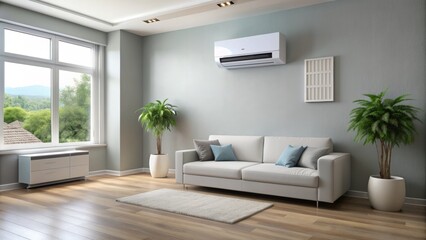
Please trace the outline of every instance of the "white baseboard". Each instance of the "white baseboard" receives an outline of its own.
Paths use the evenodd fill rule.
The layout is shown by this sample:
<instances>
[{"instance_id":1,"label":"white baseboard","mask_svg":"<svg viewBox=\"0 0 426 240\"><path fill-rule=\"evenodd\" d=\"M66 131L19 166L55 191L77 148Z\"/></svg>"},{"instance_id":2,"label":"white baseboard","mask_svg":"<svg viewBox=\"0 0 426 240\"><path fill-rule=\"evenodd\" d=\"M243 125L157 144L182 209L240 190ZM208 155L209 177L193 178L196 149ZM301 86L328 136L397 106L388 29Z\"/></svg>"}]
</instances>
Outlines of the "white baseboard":
<instances>
[{"instance_id":1,"label":"white baseboard","mask_svg":"<svg viewBox=\"0 0 426 240\"><path fill-rule=\"evenodd\" d=\"M406 197L405 199L405 203L403 204L412 205L426 206L426 199L416 198ZM350 190L344 195L348 197L352 197L368 199L368 193L366 192L360 191Z\"/></svg>"},{"instance_id":2,"label":"white baseboard","mask_svg":"<svg viewBox=\"0 0 426 240\"><path fill-rule=\"evenodd\" d=\"M426 206L426 199L416 198L406 197L405 200L405 204L413 205Z\"/></svg>"},{"instance_id":3,"label":"white baseboard","mask_svg":"<svg viewBox=\"0 0 426 240\"><path fill-rule=\"evenodd\" d=\"M110 170L103 170L93 171L89 172L89 177L103 175L123 176L146 172L145 169L146 168L137 168L139 169L134 169L122 171ZM149 173L149 170L148 171Z\"/></svg>"},{"instance_id":4,"label":"white baseboard","mask_svg":"<svg viewBox=\"0 0 426 240\"><path fill-rule=\"evenodd\" d=\"M0 192L12 190L24 188L20 183L9 183L11 184L6 184L0 185Z\"/></svg>"},{"instance_id":5,"label":"white baseboard","mask_svg":"<svg viewBox=\"0 0 426 240\"><path fill-rule=\"evenodd\" d=\"M103 175L123 176L135 174L140 173L149 173L149 168L137 168L139 169L134 169L123 171L105 170L91 171L87 177L89 177ZM4 184L0 185L0 192L12 190L25 188L26 187L22 184L18 183L12 183L8 184ZM174 169L170 170L169 169L169 173L174 173Z\"/></svg>"},{"instance_id":6,"label":"white baseboard","mask_svg":"<svg viewBox=\"0 0 426 240\"><path fill-rule=\"evenodd\" d=\"M104 175L123 176L141 173L148 173L150 172L149 168L137 168L139 169L134 169L123 171L107 170L103 170L93 171L89 172L89 177L94 176ZM175 173L175 169L169 169L168 173L170 174L174 174Z\"/></svg>"},{"instance_id":7,"label":"white baseboard","mask_svg":"<svg viewBox=\"0 0 426 240\"><path fill-rule=\"evenodd\" d=\"M366 192L360 191L350 190L343 196L352 197L361 198L368 199L368 193Z\"/></svg>"}]
</instances>

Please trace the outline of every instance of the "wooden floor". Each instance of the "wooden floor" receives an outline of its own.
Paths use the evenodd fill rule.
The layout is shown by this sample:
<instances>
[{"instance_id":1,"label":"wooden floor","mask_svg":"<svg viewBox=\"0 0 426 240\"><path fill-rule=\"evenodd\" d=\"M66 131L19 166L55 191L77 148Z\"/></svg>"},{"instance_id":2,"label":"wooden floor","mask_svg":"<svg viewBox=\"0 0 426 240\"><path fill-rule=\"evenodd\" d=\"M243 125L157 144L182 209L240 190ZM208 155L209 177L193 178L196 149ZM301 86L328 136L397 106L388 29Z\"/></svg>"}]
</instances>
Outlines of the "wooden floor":
<instances>
[{"instance_id":1,"label":"wooden floor","mask_svg":"<svg viewBox=\"0 0 426 240\"><path fill-rule=\"evenodd\" d=\"M146 174L138 174L124 177L103 176L90 178L86 180L29 190L20 189L0 193L0 239L159 239L385 239L426 239L426 207L406 205L401 212L393 213L376 211L370 208L367 199L350 198L344 197L333 204L321 204L319 209L315 207L315 202L253 194L197 187L190 187L189 191L203 192L211 194L258 200L270 201L274 203L273 207L235 224L227 224L114 202L117 198L161 188L182 189L181 185L175 183L174 178L155 179Z\"/></svg>"}]
</instances>

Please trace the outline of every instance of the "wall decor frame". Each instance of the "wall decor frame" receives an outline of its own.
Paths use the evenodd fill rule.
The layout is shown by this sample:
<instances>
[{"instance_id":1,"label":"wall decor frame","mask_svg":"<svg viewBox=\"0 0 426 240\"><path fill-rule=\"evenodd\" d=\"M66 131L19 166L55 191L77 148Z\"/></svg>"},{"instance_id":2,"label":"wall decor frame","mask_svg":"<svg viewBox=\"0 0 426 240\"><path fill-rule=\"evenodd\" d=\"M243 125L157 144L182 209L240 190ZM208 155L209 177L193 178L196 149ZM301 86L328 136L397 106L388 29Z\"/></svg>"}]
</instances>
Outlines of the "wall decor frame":
<instances>
[{"instance_id":1,"label":"wall decor frame","mask_svg":"<svg viewBox=\"0 0 426 240\"><path fill-rule=\"evenodd\" d=\"M334 101L334 56L325 57L309 59L305 59L304 66L304 102L330 102Z\"/></svg>"}]
</instances>

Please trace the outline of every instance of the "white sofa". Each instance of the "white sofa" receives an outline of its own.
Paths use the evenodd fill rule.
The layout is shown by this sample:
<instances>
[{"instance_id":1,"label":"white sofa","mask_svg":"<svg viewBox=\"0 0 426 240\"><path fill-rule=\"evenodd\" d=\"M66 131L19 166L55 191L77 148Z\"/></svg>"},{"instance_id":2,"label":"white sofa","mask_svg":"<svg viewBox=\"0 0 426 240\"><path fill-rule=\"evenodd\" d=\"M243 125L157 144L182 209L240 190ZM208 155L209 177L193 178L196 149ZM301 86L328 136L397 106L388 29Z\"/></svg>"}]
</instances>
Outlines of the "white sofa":
<instances>
[{"instance_id":1,"label":"white sofa","mask_svg":"<svg viewBox=\"0 0 426 240\"><path fill-rule=\"evenodd\" d=\"M334 153L331 138L278 137L272 136L245 136L211 135L208 140L218 139L221 145L231 144L238 161L199 161L197 153L194 149L177 151L175 159L176 163L175 170L176 182L184 185L194 185L273 195L317 201L317 207L319 201L332 203L347 191L350 186L350 155L346 153ZM329 147L329 153L319 158L317 164L317 170L308 168L298 167L289 168L274 165L282 152L288 145L305 146L320 148Z\"/></svg>"}]
</instances>

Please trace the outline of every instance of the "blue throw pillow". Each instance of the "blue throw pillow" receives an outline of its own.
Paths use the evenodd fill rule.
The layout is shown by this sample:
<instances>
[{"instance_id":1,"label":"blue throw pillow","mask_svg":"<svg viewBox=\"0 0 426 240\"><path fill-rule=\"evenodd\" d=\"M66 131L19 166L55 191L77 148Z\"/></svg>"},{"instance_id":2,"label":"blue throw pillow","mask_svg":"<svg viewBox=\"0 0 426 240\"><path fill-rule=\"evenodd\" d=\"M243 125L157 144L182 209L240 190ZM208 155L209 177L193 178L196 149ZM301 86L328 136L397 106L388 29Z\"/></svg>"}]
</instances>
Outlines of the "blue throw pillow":
<instances>
[{"instance_id":1,"label":"blue throw pillow","mask_svg":"<svg viewBox=\"0 0 426 240\"><path fill-rule=\"evenodd\" d=\"M236 161L237 159L234 153L232 148L232 144L227 144L229 145L216 146L218 145L210 145L211 148L216 161Z\"/></svg>"},{"instance_id":2,"label":"blue throw pillow","mask_svg":"<svg viewBox=\"0 0 426 240\"><path fill-rule=\"evenodd\" d=\"M307 147L299 146L295 146L289 145L289 146L285 148L285 149L280 156L277 162L276 161L276 165L279 165L284 166L290 168L296 166L303 152L306 148Z\"/></svg>"}]
</instances>

